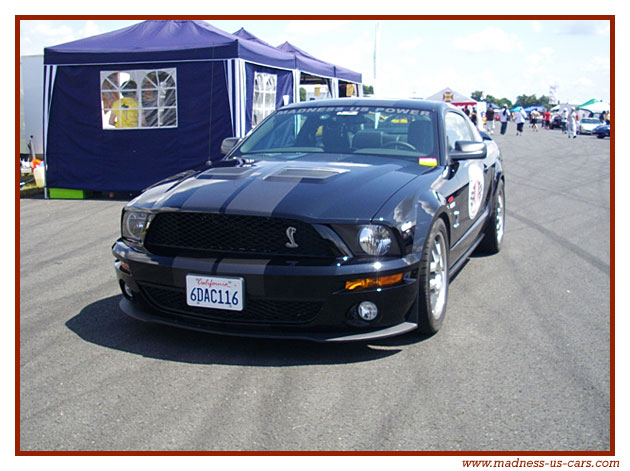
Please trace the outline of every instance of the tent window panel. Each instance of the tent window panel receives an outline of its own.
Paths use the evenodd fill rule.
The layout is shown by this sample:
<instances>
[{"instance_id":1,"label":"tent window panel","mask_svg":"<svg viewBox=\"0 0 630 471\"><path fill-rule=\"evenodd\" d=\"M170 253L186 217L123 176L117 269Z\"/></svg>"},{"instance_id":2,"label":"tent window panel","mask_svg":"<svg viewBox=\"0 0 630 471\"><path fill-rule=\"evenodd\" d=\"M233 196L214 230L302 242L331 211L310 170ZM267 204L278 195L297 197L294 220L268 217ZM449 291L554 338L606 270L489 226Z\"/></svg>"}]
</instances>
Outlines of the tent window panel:
<instances>
[{"instance_id":1,"label":"tent window panel","mask_svg":"<svg viewBox=\"0 0 630 471\"><path fill-rule=\"evenodd\" d=\"M101 71L101 106L103 130L172 128L177 127L177 81L175 68L149 70Z\"/></svg>"},{"instance_id":2,"label":"tent window panel","mask_svg":"<svg viewBox=\"0 0 630 471\"><path fill-rule=\"evenodd\" d=\"M253 107L252 112L252 127L256 126L276 109L277 75L273 74L255 72L254 77Z\"/></svg>"}]
</instances>

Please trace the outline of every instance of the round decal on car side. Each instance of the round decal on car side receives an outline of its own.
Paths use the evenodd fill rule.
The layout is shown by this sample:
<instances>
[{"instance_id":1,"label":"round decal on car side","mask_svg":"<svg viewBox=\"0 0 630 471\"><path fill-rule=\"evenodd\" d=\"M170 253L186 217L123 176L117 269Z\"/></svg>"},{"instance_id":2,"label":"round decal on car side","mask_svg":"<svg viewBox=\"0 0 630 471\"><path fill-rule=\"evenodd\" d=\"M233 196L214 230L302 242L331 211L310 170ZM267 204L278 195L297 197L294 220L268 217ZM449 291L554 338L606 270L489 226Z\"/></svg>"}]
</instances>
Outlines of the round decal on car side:
<instances>
[{"instance_id":1,"label":"round decal on car side","mask_svg":"<svg viewBox=\"0 0 630 471\"><path fill-rule=\"evenodd\" d=\"M476 216L481 206L484 192L484 178L483 171L478 165L471 165L468 170L469 178L469 197L468 206L470 219L474 219Z\"/></svg>"}]
</instances>

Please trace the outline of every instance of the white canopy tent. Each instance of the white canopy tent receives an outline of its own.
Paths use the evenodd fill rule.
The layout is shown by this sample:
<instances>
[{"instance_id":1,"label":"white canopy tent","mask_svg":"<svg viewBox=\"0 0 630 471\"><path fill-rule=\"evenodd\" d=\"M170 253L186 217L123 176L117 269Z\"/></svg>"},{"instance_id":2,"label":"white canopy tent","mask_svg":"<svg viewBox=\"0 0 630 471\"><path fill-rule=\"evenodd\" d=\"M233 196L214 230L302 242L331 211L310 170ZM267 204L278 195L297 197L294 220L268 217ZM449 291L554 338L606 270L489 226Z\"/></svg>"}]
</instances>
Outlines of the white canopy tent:
<instances>
[{"instance_id":1,"label":"white canopy tent","mask_svg":"<svg viewBox=\"0 0 630 471\"><path fill-rule=\"evenodd\" d=\"M606 102L603 101L590 104L580 108L581 110L585 110L589 111L593 113L600 113L611 110L610 109L610 104Z\"/></svg>"},{"instance_id":2,"label":"white canopy tent","mask_svg":"<svg viewBox=\"0 0 630 471\"><path fill-rule=\"evenodd\" d=\"M426 98L426 100L433 101L441 101L445 102L450 103L456 106L475 106L477 103L477 101L458 92L452 89L447 87L438 92L437 93Z\"/></svg>"}]
</instances>

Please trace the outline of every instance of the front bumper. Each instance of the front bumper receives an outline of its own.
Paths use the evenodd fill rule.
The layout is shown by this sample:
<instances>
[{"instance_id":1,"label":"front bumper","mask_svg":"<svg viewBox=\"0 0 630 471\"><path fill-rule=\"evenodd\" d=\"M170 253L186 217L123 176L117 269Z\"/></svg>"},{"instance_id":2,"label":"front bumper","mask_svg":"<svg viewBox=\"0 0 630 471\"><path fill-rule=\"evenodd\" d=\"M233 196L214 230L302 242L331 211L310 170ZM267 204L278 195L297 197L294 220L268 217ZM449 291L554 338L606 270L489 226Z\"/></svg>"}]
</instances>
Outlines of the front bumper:
<instances>
[{"instance_id":1,"label":"front bumper","mask_svg":"<svg viewBox=\"0 0 630 471\"><path fill-rule=\"evenodd\" d=\"M124 295L119 307L127 314L141 320L208 332L251 337L288 338L322 341L355 341L389 337L413 330L417 327L418 260L416 256L365 263L336 263L332 265L303 261L235 259L208 259L156 256L134 250L120 239L112 248L117 276ZM210 276L237 276L244 279L246 301L243 313L188 307L185 301L186 276L191 273ZM352 291L345 291L345 282L357 278L392 275L398 273L405 274L401 283L390 287ZM379 316L369 324L356 316L354 307L362 301L372 301L379 309ZM122 267L123 261L129 270ZM131 295L125 292L125 285Z\"/></svg>"}]
</instances>

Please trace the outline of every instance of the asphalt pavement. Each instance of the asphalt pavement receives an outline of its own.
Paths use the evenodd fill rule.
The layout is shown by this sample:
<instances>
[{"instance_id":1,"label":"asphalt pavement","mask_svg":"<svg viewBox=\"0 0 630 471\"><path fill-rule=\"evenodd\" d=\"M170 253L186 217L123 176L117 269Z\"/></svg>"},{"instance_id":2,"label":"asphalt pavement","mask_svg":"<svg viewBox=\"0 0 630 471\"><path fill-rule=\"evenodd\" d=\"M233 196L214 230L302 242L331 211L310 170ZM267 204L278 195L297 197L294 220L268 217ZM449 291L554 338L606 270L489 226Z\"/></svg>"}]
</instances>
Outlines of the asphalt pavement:
<instances>
[{"instance_id":1,"label":"asphalt pavement","mask_svg":"<svg viewBox=\"0 0 630 471\"><path fill-rule=\"evenodd\" d=\"M588 136L569 139L558 130L534 132L526 125L525 134L517 137L512 123L506 136L494 135L505 157L507 212L505 242L500 254L488 257L474 256L451 283L446 319L440 332L429 338L411 334L369 343L332 344L225 337L142 323L124 315L117 307L120 297L109 248L118 236L122 201L21 199L20 208L20 450L292 450L585 451L610 449L610 141Z\"/></svg>"}]
</instances>

